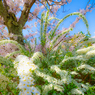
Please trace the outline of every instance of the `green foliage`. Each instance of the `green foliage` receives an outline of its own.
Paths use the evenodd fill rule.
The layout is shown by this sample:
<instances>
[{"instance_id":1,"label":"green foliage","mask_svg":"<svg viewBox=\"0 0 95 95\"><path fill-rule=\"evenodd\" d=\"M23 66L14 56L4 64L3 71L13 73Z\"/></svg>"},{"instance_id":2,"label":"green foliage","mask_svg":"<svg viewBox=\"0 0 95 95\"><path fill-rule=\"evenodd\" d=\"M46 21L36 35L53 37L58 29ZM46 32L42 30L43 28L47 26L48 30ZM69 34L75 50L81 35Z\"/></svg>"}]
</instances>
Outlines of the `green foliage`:
<instances>
[{"instance_id":1,"label":"green foliage","mask_svg":"<svg viewBox=\"0 0 95 95\"><path fill-rule=\"evenodd\" d=\"M57 65L53 65L57 63L55 63L56 57L57 57L59 53L58 52L54 53L56 52L50 52L50 54L48 54L44 62L44 58L42 62L41 60L41 64L44 65L40 67L38 71L37 70L35 71L34 71L37 77L38 76L39 76L41 81L41 78L48 81L47 85L49 86L50 83L56 84L60 85L62 85L62 83L64 84L63 87L65 90L63 92L57 92L54 88L52 88L49 90L47 95L49 94L60 95L62 94L61 93L63 94L62 95L71 95L71 90L74 88L79 89L80 93L84 93L83 92L85 93L85 90L82 89L86 89L87 91L86 85L83 87L80 86L85 84L80 84L79 82L81 78L81 81L89 82L89 78L91 75L91 79L90 81L92 85L95 84L93 80L93 79L95 75L95 74L85 75L85 73L82 67L80 66L85 66L84 68L89 71L86 72L92 73L90 72L91 70L94 74L95 71L94 70L95 68L90 67L86 67L89 65L85 65L85 63L89 63L90 66L89 60L90 60L92 59L88 59L84 56L86 55L80 55L76 56L72 55L72 52L68 52L65 56L63 54L63 58L64 58L62 62L61 62ZM64 70L71 71L69 72L74 80L73 84L72 82L68 84L66 84L66 83L62 81L61 78L63 74L64 77L64 73L67 71L64 72ZM45 88L45 83L40 82L43 83L40 85L44 85ZM47 67L44 67L45 64L47 64ZM35 80L38 82L39 80L40 79ZM73 89L76 91L78 90ZM59 59L58 57L57 61ZM90 71L88 70L89 68L90 70ZM37 72L38 72L40 73L38 74ZM86 79L84 78L87 77ZM46 88L48 89L47 86ZM42 91L43 93L43 88ZM59 82L59 78L60 80ZM56 81L57 79L57 83ZM60 82L61 81L61 84L60 83ZM66 68L63 68L64 67ZM47 68L49 69L46 69ZM50 69L51 68L53 69ZM51 82L50 81L51 79ZM55 81L52 81L53 80Z\"/></svg>"},{"instance_id":2,"label":"green foliage","mask_svg":"<svg viewBox=\"0 0 95 95\"><path fill-rule=\"evenodd\" d=\"M5 58L1 56L0 57L0 63L2 63L4 65L8 66L12 65L12 61L9 59Z\"/></svg>"},{"instance_id":3,"label":"green foliage","mask_svg":"<svg viewBox=\"0 0 95 95\"><path fill-rule=\"evenodd\" d=\"M45 20L44 31L43 35L44 41L46 44L46 34L48 22L49 10L48 8L47 10ZM44 44L44 45L45 45L45 44Z\"/></svg>"},{"instance_id":4,"label":"green foliage","mask_svg":"<svg viewBox=\"0 0 95 95\"><path fill-rule=\"evenodd\" d=\"M43 33L43 25L44 17L44 13L42 13L41 16L41 22L40 33L40 37L41 45L44 46L44 42Z\"/></svg>"},{"instance_id":5,"label":"green foliage","mask_svg":"<svg viewBox=\"0 0 95 95\"><path fill-rule=\"evenodd\" d=\"M60 20L54 17L48 19L49 15L49 10L47 7L46 17L44 13L42 13L41 17L41 21L40 34L40 39L42 47L42 49L45 45L47 41L46 40L46 35L47 27L49 23L49 21L53 20L54 19L59 20L59 21L55 28L53 29L55 30L51 30L48 37L49 37L50 41L51 39L52 41L50 44L50 52L52 50L54 45L59 38L63 35L67 33L68 33L68 32L73 30L73 28L69 28L68 30L64 31L58 35L57 35L55 39L53 39L55 35L55 33L59 26L64 20L70 16L75 15L77 15L82 18L84 22L86 25L88 33L87 34L85 40L87 37L91 37L89 36L90 34L88 30L89 26L87 21L85 17L85 16L78 12L76 12L69 14L62 19ZM77 46L75 50L79 47L78 43ZM45 24L44 22L45 19Z\"/></svg>"},{"instance_id":6,"label":"green foliage","mask_svg":"<svg viewBox=\"0 0 95 95\"><path fill-rule=\"evenodd\" d=\"M73 83L71 83L69 84L64 86L65 91L64 89L64 95L68 95L68 92L72 91L71 90L71 89L76 88L78 87Z\"/></svg>"},{"instance_id":7,"label":"green foliage","mask_svg":"<svg viewBox=\"0 0 95 95\"><path fill-rule=\"evenodd\" d=\"M88 56L85 56L91 49L86 52L86 53L82 55L78 55L78 53L75 57L72 52L62 53L60 52L62 52L61 48L59 49L57 49L56 52L52 51L51 52L46 55L48 56L42 56L44 55L40 52L37 52L33 54L33 55L30 59L32 62L36 64L39 68L33 71L32 72L32 76L35 80L35 84L41 91L42 95L46 95L46 94L43 94L47 92L47 94L48 95L50 94L55 95L71 95L72 90L77 91L76 89L79 89L80 92L86 94L92 93L90 94L94 95L93 91L95 90L91 88L88 87L92 87L95 83L95 81L93 81L95 75L94 70L95 68L93 67L94 65L94 57L89 57L89 59L85 58ZM4 69L1 63L0 71L1 71L0 73L6 76L9 80L13 80L14 77L17 77L16 71L13 67L15 66L9 67L10 68L9 70L6 65L6 69L5 67ZM14 87L13 84L9 82L8 84L10 91L8 92L8 89L4 92L1 89L1 93L19 93L20 92L15 90L17 89L13 89L17 86L17 82L16 80L15 85ZM84 83L86 83L89 82L89 84L91 84L91 86L88 86ZM87 66L89 65L84 65L87 64L88 64L92 66L92 67L89 66L89 69ZM94 72L92 74L88 74L88 72L91 73L90 71ZM87 70L87 74L85 74L85 70ZM7 56L6 58L3 60L7 60ZM89 78L91 78L90 81L90 83L89 80ZM84 49L86 50L88 47ZM80 84L80 80L81 78L81 82ZM87 91L87 87L89 88ZM82 53L81 49L80 50ZM12 62L11 60L10 62ZM13 72L14 70L14 74ZM82 88L81 86L82 84Z\"/></svg>"},{"instance_id":8,"label":"green foliage","mask_svg":"<svg viewBox=\"0 0 95 95\"><path fill-rule=\"evenodd\" d=\"M86 91L84 95L95 95L95 86L91 86L93 87L89 87L89 90L88 88L87 93Z\"/></svg>"},{"instance_id":9,"label":"green foliage","mask_svg":"<svg viewBox=\"0 0 95 95\"><path fill-rule=\"evenodd\" d=\"M54 88L48 92L47 95L52 95L50 94L55 95L65 95L61 92L57 92L59 91L54 90Z\"/></svg>"},{"instance_id":10,"label":"green foliage","mask_svg":"<svg viewBox=\"0 0 95 95\"><path fill-rule=\"evenodd\" d=\"M68 33L68 32L73 30L73 28L69 28L68 30L64 31L61 33L57 35L57 36L52 42L50 46L50 49L52 49L52 48L57 40L58 40L58 38L67 33Z\"/></svg>"},{"instance_id":11,"label":"green foliage","mask_svg":"<svg viewBox=\"0 0 95 95\"><path fill-rule=\"evenodd\" d=\"M92 56L89 60L88 58L87 64L92 65L90 66L95 66L95 55L93 58Z\"/></svg>"},{"instance_id":12,"label":"green foliage","mask_svg":"<svg viewBox=\"0 0 95 95\"><path fill-rule=\"evenodd\" d=\"M16 83L19 81L16 80L17 76L16 69L15 71L14 67L4 66L3 64L3 67L0 63L0 93L1 91L2 95L6 95L8 94L11 95L9 94L17 95L19 93L19 89L17 90L16 88L18 84ZM14 80L15 78L15 82Z\"/></svg>"}]
</instances>

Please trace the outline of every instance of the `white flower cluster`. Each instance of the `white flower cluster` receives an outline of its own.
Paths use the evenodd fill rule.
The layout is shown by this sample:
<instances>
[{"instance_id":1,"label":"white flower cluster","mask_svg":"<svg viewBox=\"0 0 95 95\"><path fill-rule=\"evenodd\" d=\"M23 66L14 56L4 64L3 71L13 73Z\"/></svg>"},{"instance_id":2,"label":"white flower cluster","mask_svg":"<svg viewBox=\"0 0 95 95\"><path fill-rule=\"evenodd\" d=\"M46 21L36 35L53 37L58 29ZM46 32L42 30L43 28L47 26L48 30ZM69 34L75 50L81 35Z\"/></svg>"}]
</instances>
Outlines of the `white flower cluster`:
<instances>
[{"instance_id":1,"label":"white flower cluster","mask_svg":"<svg viewBox=\"0 0 95 95\"><path fill-rule=\"evenodd\" d=\"M79 55L79 56L72 57L68 57L68 58L61 60L63 61L58 64L62 65L65 65L65 62L68 61L73 60L86 61L86 60L83 55ZM68 64L76 65L77 64L73 63L69 62ZM67 65L67 64L66 63L66 65Z\"/></svg>"},{"instance_id":2,"label":"white flower cluster","mask_svg":"<svg viewBox=\"0 0 95 95\"><path fill-rule=\"evenodd\" d=\"M36 75L42 77L44 77L42 78L46 80L50 83L57 84L61 85L62 84L61 80L59 80L46 74L39 71L40 70L35 70Z\"/></svg>"},{"instance_id":3,"label":"white flower cluster","mask_svg":"<svg viewBox=\"0 0 95 95\"><path fill-rule=\"evenodd\" d=\"M95 46L89 46L89 47L77 50L76 53L80 54L84 54L88 52L88 51L95 50Z\"/></svg>"},{"instance_id":4,"label":"white flower cluster","mask_svg":"<svg viewBox=\"0 0 95 95\"><path fill-rule=\"evenodd\" d=\"M76 95L84 95L84 92L83 94L82 90L75 88L71 90L71 94Z\"/></svg>"},{"instance_id":5,"label":"white flower cluster","mask_svg":"<svg viewBox=\"0 0 95 95\"><path fill-rule=\"evenodd\" d=\"M78 71L81 71L83 69L82 73L86 74L90 73L94 74L92 73L95 73L95 68L90 66L91 65L84 64L82 65L81 65L78 67L77 68Z\"/></svg>"},{"instance_id":6,"label":"white flower cluster","mask_svg":"<svg viewBox=\"0 0 95 95\"><path fill-rule=\"evenodd\" d=\"M34 80L31 76L30 78L31 73L30 70L34 70L38 67L34 64L33 63L33 62L29 60L29 58L28 57L23 55L20 55L15 59L14 64L15 68L17 69L18 75L20 77L19 84L17 88L21 89L20 93L18 94L21 95L31 95L32 92L34 95L40 95L40 93L34 86L30 86L35 84L33 83L34 81Z\"/></svg>"},{"instance_id":7,"label":"white flower cluster","mask_svg":"<svg viewBox=\"0 0 95 95\"><path fill-rule=\"evenodd\" d=\"M62 71L59 67L58 69L58 66L54 65L52 67L51 65L51 70L55 70L57 74L58 73L60 75L62 80L61 79L62 82L67 84L71 83L71 79L72 81L71 76L68 72L69 71L63 70Z\"/></svg>"},{"instance_id":8,"label":"white flower cluster","mask_svg":"<svg viewBox=\"0 0 95 95\"><path fill-rule=\"evenodd\" d=\"M44 57L42 53L41 52L38 52L34 53L34 54L30 60L33 62L36 60L38 61L39 60L41 59L39 58L43 59Z\"/></svg>"},{"instance_id":9,"label":"white flower cluster","mask_svg":"<svg viewBox=\"0 0 95 95\"><path fill-rule=\"evenodd\" d=\"M73 79L73 83L77 86L77 88L73 88L70 92L72 93L70 94L79 95L84 95L84 91L85 93L88 89L90 87L86 84L87 85L80 83L79 83Z\"/></svg>"},{"instance_id":10,"label":"white flower cluster","mask_svg":"<svg viewBox=\"0 0 95 95\"><path fill-rule=\"evenodd\" d=\"M42 94L43 95L47 95L48 92L54 88L56 90L61 92L65 90L64 89L62 86L54 84L47 84L49 85L45 85L42 87L44 90Z\"/></svg>"},{"instance_id":11,"label":"white flower cluster","mask_svg":"<svg viewBox=\"0 0 95 95\"><path fill-rule=\"evenodd\" d=\"M90 58L94 56L95 56L95 50L92 50L86 53L86 58Z\"/></svg>"}]
</instances>

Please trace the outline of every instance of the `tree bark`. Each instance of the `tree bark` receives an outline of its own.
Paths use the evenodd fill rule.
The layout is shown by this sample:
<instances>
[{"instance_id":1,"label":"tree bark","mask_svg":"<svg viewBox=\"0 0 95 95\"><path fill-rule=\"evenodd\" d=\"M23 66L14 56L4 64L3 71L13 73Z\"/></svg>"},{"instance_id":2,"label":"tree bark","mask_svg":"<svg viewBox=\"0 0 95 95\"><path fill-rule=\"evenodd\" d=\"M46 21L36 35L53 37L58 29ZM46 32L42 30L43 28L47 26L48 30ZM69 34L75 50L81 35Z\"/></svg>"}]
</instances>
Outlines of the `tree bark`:
<instances>
[{"instance_id":1,"label":"tree bark","mask_svg":"<svg viewBox=\"0 0 95 95\"><path fill-rule=\"evenodd\" d=\"M22 31L23 28L22 25L21 25L17 22L16 15L15 17L14 13L10 13L12 12L8 13L8 16L7 14L6 19L4 23L7 27L8 29L9 35L11 33L15 35L18 35L17 39L13 38L15 37L10 37L11 40L15 40L16 41L22 45L24 46L23 36ZM21 37L19 37L20 34Z\"/></svg>"},{"instance_id":2,"label":"tree bark","mask_svg":"<svg viewBox=\"0 0 95 95\"><path fill-rule=\"evenodd\" d=\"M13 35L20 35L21 37L18 36L16 40L14 37L10 37L10 40L15 40L19 43L24 46L23 36L22 32L22 28L18 26L19 27L17 27L13 25L10 27L12 28L8 27L7 26L9 33L15 34Z\"/></svg>"}]
</instances>

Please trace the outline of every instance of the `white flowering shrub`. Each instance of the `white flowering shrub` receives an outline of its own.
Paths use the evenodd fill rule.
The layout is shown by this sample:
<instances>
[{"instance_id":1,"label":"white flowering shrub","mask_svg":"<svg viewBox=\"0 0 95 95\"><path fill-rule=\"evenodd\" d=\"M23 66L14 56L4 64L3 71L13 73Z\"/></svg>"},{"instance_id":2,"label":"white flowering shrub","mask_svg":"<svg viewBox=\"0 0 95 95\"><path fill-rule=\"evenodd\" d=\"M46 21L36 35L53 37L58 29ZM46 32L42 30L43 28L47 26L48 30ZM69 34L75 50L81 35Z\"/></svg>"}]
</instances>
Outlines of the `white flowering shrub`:
<instances>
[{"instance_id":1,"label":"white flowering shrub","mask_svg":"<svg viewBox=\"0 0 95 95\"><path fill-rule=\"evenodd\" d=\"M20 78L19 83L17 88L21 89L21 90L19 94L20 95L31 95L31 93L35 94L36 95L40 95L40 92L32 85L34 85L33 81L34 83L34 79L29 75L31 75L30 70L34 70L38 67L34 64L33 63L33 62L29 60L30 59L26 56L24 55L20 55L15 59L14 64L14 65L17 70L19 78Z\"/></svg>"},{"instance_id":2,"label":"white flowering shrub","mask_svg":"<svg viewBox=\"0 0 95 95\"><path fill-rule=\"evenodd\" d=\"M52 51L45 56L43 53L39 52L34 53L30 58L25 55L24 56L23 48L19 46L21 55L17 56L15 60L11 61L9 57L12 56L11 54L8 56L4 58L5 57L0 56L0 60L2 64L0 66L0 86L1 84L0 92L6 95L6 93L13 93L21 95L33 95L31 94L37 95L41 95L39 94L46 95L54 94L59 95L64 95L68 94L74 95L72 94L81 95L81 94L83 95L87 94L91 92L92 94L93 95L95 88L95 57L94 53L95 49L94 46L90 46L86 48L78 49L74 55L70 53L67 54L63 53L61 49L55 50L57 51Z\"/></svg>"},{"instance_id":3,"label":"white flowering shrub","mask_svg":"<svg viewBox=\"0 0 95 95\"><path fill-rule=\"evenodd\" d=\"M6 93L15 93L14 95L37 95L54 95L52 94L59 95L74 95L72 94L79 95L90 95L87 93L92 93L92 95L94 95L95 86L95 57L94 53L92 55L92 51L94 52L94 46L89 46L89 47L81 49L78 49L74 55L70 53L67 54L61 53L57 51L53 52L52 50L51 52L46 55L48 56L43 55L43 53L39 52L34 53L30 58L25 55L22 55L25 53L21 52L21 55L17 56L15 60L11 61L8 57L10 56L3 58L5 57L0 56L1 62L3 63L3 67L1 63L0 68L0 93L3 93L3 95L6 95ZM9 68L7 67L10 66ZM62 50L61 51L62 53Z\"/></svg>"}]
</instances>

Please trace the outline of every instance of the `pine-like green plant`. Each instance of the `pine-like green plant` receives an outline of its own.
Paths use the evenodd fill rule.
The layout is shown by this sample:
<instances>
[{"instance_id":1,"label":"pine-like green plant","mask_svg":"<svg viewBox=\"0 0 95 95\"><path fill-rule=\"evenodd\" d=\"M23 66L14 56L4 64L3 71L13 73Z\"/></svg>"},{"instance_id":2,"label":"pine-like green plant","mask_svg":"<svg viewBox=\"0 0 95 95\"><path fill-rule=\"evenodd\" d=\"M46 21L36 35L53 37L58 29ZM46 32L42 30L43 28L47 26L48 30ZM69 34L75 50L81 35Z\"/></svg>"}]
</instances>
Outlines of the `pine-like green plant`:
<instances>
[{"instance_id":1,"label":"pine-like green plant","mask_svg":"<svg viewBox=\"0 0 95 95\"><path fill-rule=\"evenodd\" d=\"M82 14L78 12L74 12L74 13L69 14L59 21L52 33L50 40L51 39L52 40L54 36L56 31L61 23L67 18L70 16L75 15L77 15L82 18L84 22L86 25L88 33L89 36L90 34L88 29L89 27L88 22L83 14Z\"/></svg>"},{"instance_id":2,"label":"pine-like green plant","mask_svg":"<svg viewBox=\"0 0 95 95\"><path fill-rule=\"evenodd\" d=\"M57 36L52 42L50 46L50 49L52 49L55 43L58 39L59 38L63 35L67 33L68 33L68 32L73 30L73 28L68 28L70 29L66 30L59 34Z\"/></svg>"}]
</instances>

